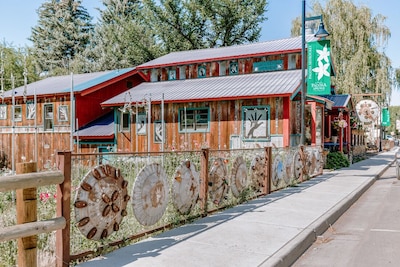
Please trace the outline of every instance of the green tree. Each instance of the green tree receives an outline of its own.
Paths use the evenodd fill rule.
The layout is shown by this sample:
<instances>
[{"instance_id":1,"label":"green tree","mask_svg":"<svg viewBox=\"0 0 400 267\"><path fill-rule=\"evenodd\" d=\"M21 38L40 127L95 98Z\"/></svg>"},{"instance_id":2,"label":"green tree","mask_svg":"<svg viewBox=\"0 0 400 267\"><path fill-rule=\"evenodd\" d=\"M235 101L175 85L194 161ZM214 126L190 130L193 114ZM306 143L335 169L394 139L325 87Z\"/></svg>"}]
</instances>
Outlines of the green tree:
<instances>
[{"instance_id":1,"label":"green tree","mask_svg":"<svg viewBox=\"0 0 400 267\"><path fill-rule=\"evenodd\" d=\"M259 24L266 19L264 16L267 4L267 0L222 0L218 1L208 0L144 0L145 13L145 19L146 25L152 29L157 39L163 46L166 53L176 51L189 50L222 46L228 46L250 42L254 42L259 39L261 29Z\"/></svg>"},{"instance_id":2,"label":"green tree","mask_svg":"<svg viewBox=\"0 0 400 267\"><path fill-rule=\"evenodd\" d=\"M90 35L94 27L91 21L92 19L86 9L81 4L81 0L48 0L41 5L38 10L39 21L37 25L32 28L32 33L30 39L33 43L33 47L36 57L37 66L40 72L44 72L51 75L64 74L70 72L70 65L80 66L77 64L73 64L75 57L83 52L90 42ZM79 69L74 72L82 72Z\"/></svg>"},{"instance_id":3,"label":"green tree","mask_svg":"<svg viewBox=\"0 0 400 267\"><path fill-rule=\"evenodd\" d=\"M100 11L100 17L99 22L96 26L95 33L92 38L91 47L87 50L87 54L92 61L93 70L101 70L122 68L131 67L151 60L161 55L161 50L148 26L143 21L141 14L143 8L140 1L136 0L104 0L103 3L105 9Z\"/></svg>"},{"instance_id":4,"label":"green tree","mask_svg":"<svg viewBox=\"0 0 400 267\"><path fill-rule=\"evenodd\" d=\"M0 90L5 91L12 89L12 86L17 87L24 85L25 81L29 83L33 82L39 79L39 76L38 76L34 66L32 54L30 49L26 48L16 48L6 43L2 43L4 44L0 44L0 77L1 81L0 86Z\"/></svg>"},{"instance_id":5,"label":"green tree","mask_svg":"<svg viewBox=\"0 0 400 267\"><path fill-rule=\"evenodd\" d=\"M355 94L376 93L382 95L374 100L381 102L387 101L391 94L393 79L393 71L390 60L383 52L388 40L390 37L390 30L384 23L386 18L380 14L373 16L372 12L368 7L362 6L357 6L350 0L327 0L324 8L318 1L313 6L314 14L308 15L322 15L324 23L330 34L329 38L331 42L332 56L336 72L336 76L332 78L332 83L336 86L338 93L350 93ZM299 35L301 30L301 18L297 18L293 23L292 30L292 35Z\"/></svg>"}]
</instances>

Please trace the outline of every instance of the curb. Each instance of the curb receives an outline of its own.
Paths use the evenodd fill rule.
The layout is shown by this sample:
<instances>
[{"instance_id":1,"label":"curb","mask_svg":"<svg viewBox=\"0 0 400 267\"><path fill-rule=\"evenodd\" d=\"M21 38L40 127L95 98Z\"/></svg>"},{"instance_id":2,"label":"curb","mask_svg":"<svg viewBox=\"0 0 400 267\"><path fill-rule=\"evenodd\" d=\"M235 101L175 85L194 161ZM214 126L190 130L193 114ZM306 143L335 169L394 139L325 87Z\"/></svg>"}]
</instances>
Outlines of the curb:
<instances>
[{"instance_id":1,"label":"curb","mask_svg":"<svg viewBox=\"0 0 400 267\"><path fill-rule=\"evenodd\" d=\"M312 223L294 238L291 240L276 253L259 265L261 267L273 266L276 267L282 267L291 266L317 239L317 237L321 235L360 198L362 194L368 190L373 185L377 178L381 177L384 172L392 165L395 159L388 164L376 175L367 180L350 194L343 199L330 210L324 214L320 216L317 220Z\"/></svg>"}]
</instances>

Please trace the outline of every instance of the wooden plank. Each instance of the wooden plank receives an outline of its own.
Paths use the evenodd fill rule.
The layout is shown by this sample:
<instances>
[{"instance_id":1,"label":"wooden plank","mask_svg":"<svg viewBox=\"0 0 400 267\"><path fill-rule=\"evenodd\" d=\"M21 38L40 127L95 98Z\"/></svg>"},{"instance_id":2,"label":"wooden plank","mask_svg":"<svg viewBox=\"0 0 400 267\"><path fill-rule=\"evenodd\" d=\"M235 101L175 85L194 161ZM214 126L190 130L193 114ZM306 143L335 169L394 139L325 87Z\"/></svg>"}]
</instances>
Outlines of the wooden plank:
<instances>
[{"instance_id":1,"label":"wooden plank","mask_svg":"<svg viewBox=\"0 0 400 267\"><path fill-rule=\"evenodd\" d=\"M59 171L51 171L47 172L34 173L24 174L19 174L12 176L5 176L0 179L0 192L12 191L13 190L31 188L38 187L55 184L59 184L63 182L64 178L63 174Z\"/></svg>"},{"instance_id":2,"label":"wooden plank","mask_svg":"<svg viewBox=\"0 0 400 267\"><path fill-rule=\"evenodd\" d=\"M66 220L62 217L57 217L49 220L33 222L22 224L6 227L0 229L0 242L1 242L27 237L44 233L48 233L60 229L64 229L66 225Z\"/></svg>"},{"instance_id":3,"label":"wooden plank","mask_svg":"<svg viewBox=\"0 0 400 267\"><path fill-rule=\"evenodd\" d=\"M208 180L209 160L209 150L209 148L202 149L201 157L200 178L201 183L200 184L199 198L201 202L201 204L204 214L207 214L207 210L208 190Z\"/></svg>"},{"instance_id":4,"label":"wooden plank","mask_svg":"<svg viewBox=\"0 0 400 267\"><path fill-rule=\"evenodd\" d=\"M56 207L57 216L65 218L66 222L65 227L60 230L56 231L56 267L68 267L70 260L70 233L71 209L70 205L71 201L71 152L69 151L67 152L58 152L57 157L57 165L60 171L62 171L63 175L65 178L63 183L57 186L57 209Z\"/></svg>"},{"instance_id":5,"label":"wooden plank","mask_svg":"<svg viewBox=\"0 0 400 267\"><path fill-rule=\"evenodd\" d=\"M37 190L34 185L31 187L21 187L24 189L17 189L16 192L17 221L18 224L17 227L21 227L24 228L26 223L31 223L37 221ZM18 248L18 253L17 260L18 266L25 267L37 267L37 236L35 232L31 233L31 234L23 236L23 238L18 238L17 242ZM27 163L18 163L16 166L16 174L25 174L29 175L37 171L37 166L36 162L31 162Z\"/></svg>"}]
</instances>

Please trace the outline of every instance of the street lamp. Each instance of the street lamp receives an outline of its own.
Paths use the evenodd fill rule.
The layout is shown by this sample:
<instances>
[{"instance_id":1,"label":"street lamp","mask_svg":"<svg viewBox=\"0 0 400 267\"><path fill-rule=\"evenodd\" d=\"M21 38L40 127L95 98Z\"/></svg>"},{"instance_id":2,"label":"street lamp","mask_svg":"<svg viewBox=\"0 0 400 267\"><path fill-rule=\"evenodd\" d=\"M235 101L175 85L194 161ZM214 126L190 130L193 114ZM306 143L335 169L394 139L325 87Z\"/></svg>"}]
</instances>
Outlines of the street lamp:
<instances>
[{"instance_id":1,"label":"street lamp","mask_svg":"<svg viewBox=\"0 0 400 267\"><path fill-rule=\"evenodd\" d=\"M322 15L310 17L306 18L305 10L306 6L306 0L302 0L302 40L301 55L302 59L301 70L302 70L301 75L301 128L301 135L300 144L303 145L305 144L305 106L307 90L306 88L305 81L306 58L305 53L305 46L306 42L305 37L305 21L317 20L319 19L321 21L317 32L314 36L318 38L326 38L329 34L325 29L322 19Z\"/></svg>"}]
</instances>

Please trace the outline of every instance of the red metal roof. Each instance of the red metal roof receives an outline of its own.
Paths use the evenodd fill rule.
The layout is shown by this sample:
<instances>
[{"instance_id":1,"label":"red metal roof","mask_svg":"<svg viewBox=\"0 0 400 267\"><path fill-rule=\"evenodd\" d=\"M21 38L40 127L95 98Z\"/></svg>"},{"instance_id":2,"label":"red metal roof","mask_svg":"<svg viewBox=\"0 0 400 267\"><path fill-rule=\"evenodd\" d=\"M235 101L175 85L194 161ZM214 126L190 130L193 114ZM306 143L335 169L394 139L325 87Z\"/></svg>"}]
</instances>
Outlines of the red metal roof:
<instances>
[{"instance_id":1,"label":"red metal roof","mask_svg":"<svg viewBox=\"0 0 400 267\"><path fill-rule=\"evenodd\" d=\"M143 99L151 97L152 102L161 102L164 93L164 102L184 102L207 101L213 101L262 97L285 96L291 96L301 84L301 70L286 70L282 71L226 76L180 80L156 82L145 82L133 88L102 103L101 106L121 106L128 102L133 103L141 103Z\"/></svg>"},{"instance_id":2,"label":"red metal roof","mask_svg":"<svg viewBox=\"0 0 400 267\"><path fill-rule=\"evenodd\" d=\"M271 54L278 54L296 52L301 52L301 37L296 37L276 40L256 43L231 46L227 47L211 48L177 52L173 52L138 66L137 69L145 69L189 64L225 60L238 58L253 57ZM317 40L313 35L306 35L306 42Z\"/></svg>"}]
</instances>

